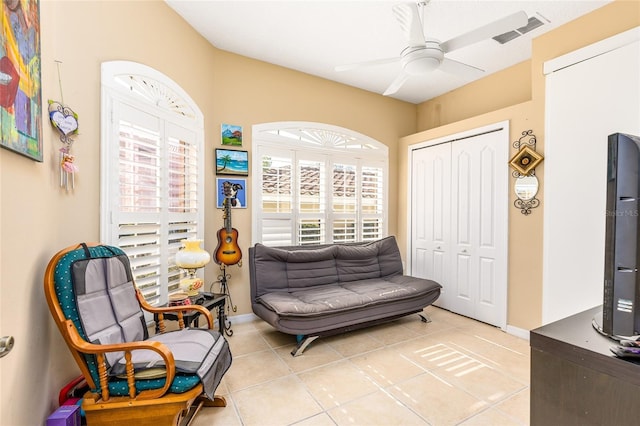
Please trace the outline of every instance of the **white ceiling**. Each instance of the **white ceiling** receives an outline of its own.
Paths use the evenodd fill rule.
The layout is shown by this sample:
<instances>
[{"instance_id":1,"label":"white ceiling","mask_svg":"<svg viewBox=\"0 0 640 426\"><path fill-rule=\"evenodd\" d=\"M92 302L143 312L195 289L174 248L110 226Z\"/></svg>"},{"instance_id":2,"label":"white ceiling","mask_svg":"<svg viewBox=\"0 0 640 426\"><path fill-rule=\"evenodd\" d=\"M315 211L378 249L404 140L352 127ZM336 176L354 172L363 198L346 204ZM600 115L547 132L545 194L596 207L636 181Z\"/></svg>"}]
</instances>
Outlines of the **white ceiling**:
<instances>
[{"instance_id":1,"label":"white ceiling","mask_svg":"<svg viewBox=\"0 0 640 426\"><path fill-rule=\"evenodd\" d=\"M333 69L339 65L398 56L407 44L391 6L400 2L387 0L351 1L329 0L250 1L196 0L164 0L182 17L217 48L381 94L397 76L401 68L399 62L338 72ZM550 0L536 1L514 0L431 0L424 8L425 36L444 41L523 9L529 17L535 16L546 24L504 45L490 39L448 53L446 57L486 70L480 78L528 59L531 55L531 39L604 5L611 0ZM473 81L435 69L429 75L413 77L392 97L417 104L455 89Z\"/></svg>"}]
</instances>

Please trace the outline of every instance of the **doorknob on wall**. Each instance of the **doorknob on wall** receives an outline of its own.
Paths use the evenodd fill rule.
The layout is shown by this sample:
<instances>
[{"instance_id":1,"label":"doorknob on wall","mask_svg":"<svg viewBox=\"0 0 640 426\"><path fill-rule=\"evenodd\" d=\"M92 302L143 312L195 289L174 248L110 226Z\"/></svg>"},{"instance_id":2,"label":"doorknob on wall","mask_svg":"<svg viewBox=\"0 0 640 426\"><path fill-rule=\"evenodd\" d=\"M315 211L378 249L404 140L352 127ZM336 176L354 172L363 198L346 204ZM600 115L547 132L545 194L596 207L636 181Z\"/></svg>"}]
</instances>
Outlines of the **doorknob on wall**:
<instances>
[{"instance_id":1,"label":"doorknob on wall","mask_svg":"<svg viewBox=\"0 0 640 426\"><path fill-rule=\"evenodd\" d=\"M1 358L8 354L12 349L14 345L14 340L13 336L4 336L0 338L0 358Z\"/></svg>"}]
</instances>

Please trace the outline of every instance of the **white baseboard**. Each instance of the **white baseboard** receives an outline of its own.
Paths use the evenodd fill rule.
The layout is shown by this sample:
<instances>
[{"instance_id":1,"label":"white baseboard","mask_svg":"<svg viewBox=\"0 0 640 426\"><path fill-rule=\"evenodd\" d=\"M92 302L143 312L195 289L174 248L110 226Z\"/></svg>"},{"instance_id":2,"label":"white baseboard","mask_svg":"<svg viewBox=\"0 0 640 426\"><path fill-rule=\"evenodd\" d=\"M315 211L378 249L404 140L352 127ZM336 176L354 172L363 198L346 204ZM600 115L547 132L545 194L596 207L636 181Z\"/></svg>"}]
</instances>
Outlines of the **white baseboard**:
<instances>
[{"instance_id":1,"label":"white baseboard","mask_svg":"<svg viewBox=\"0 0 640 426\"><path fill-rule=\"evenodd\" d=\"M529 339L529 330L523 329L509 325L507 325L506 330L507 333L524 339L528 341Z\"/></svg>"},{"instance_id":2,"label":"white baseboard","mask_svg":"<svg viewBox=\"0 0 640 426\"><path fill-rule=\"evenodd\" d=\"M228 320L233 324L238 324L250 322L259 319L255 314L251 313L249 314L245 314L230 316L228 316Z\"/></svg>"},{"instance_id":3,"label":"white baseboard","mask_svg":"<svg viewBox=\"0 0 640 426\"><path fill-rule=\"evenodd\" d=\"M228 319L232 324L238 324L250 322L259 319L255 314L252 313L248 314L243 314L239 315L229 316ZM507 325L506 330L507 333L526 340L529 341L529 330L516 327L515 326Z\"/></svg>"}]
</instances>

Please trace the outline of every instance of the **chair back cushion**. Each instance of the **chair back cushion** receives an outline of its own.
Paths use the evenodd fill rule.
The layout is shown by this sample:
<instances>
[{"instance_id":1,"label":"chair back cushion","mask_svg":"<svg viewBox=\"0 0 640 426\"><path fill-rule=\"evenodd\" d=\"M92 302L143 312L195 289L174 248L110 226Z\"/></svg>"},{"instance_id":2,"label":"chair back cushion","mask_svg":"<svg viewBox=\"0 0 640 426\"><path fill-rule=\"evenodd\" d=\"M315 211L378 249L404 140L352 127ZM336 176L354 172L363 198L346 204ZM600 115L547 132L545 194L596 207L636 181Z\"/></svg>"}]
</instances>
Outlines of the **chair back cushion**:
<instances>
[{"instance_id":1,"label":"chair back cushion","mask_svg":"<svg viewBox=\"0 0 640 426\"><path fill-rule=\"evenodd\" d=\"M114 252L111 257L92 257L76 260L72 265L72 279L80 321L86 334L88 342L98 344L110 344L145 340L148 336L144 315L137 300L128 257ZM107 352L106 356L109 366L113 366L118 359L122 358L123 354L119 352Z\"/></svg>"},{"instance_id":2,"label":"chair back cushion","mask_svg":"<svg viewBox=\"0 0 640 426\"><path fill-rule=\"evenodd\" d=\"M72 279L72 266L77 261L90 258L107 257L125 254L122 250L116 247L106 246L96 246L94 247L84 247L69 251L60 258L55 266L54 275L54 285L56 296L63 314L65 318L72 321L75 327L82 338L88 341L87 335L81 322L76 301L76 296ZM95 355L84 354L84 356L88 369L97 388L92 390L100 393L98 369Z\"/></svg>"}]
</instances>

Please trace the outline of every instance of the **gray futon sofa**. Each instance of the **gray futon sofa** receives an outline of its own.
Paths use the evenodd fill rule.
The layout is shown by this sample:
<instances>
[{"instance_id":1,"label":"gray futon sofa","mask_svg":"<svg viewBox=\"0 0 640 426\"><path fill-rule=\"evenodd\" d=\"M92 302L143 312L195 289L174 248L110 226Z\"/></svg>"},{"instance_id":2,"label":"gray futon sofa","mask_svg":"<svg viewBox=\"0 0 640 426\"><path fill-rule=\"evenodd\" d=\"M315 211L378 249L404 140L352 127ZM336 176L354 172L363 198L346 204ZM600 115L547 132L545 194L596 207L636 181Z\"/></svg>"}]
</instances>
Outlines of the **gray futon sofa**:
<instances>
[{"instance_id":1,"label":"gray futon sofa","mask_svg":"<svg viewBox=\"0 0 640 426\"><path fill-rule=\"evenodd\" d=\"M441 285L433 281L404 275L401 257L395 238L391 236L374 242L303 246L273 247L257 244L249 249L251 298L253 312L281 332L297 336L298 345L291 353L295 356L301 354L309 343L317 338L387 321L422 311L440 296ZM428 320L421 315L424 322Z\"/></svg>"}]
</instances>

